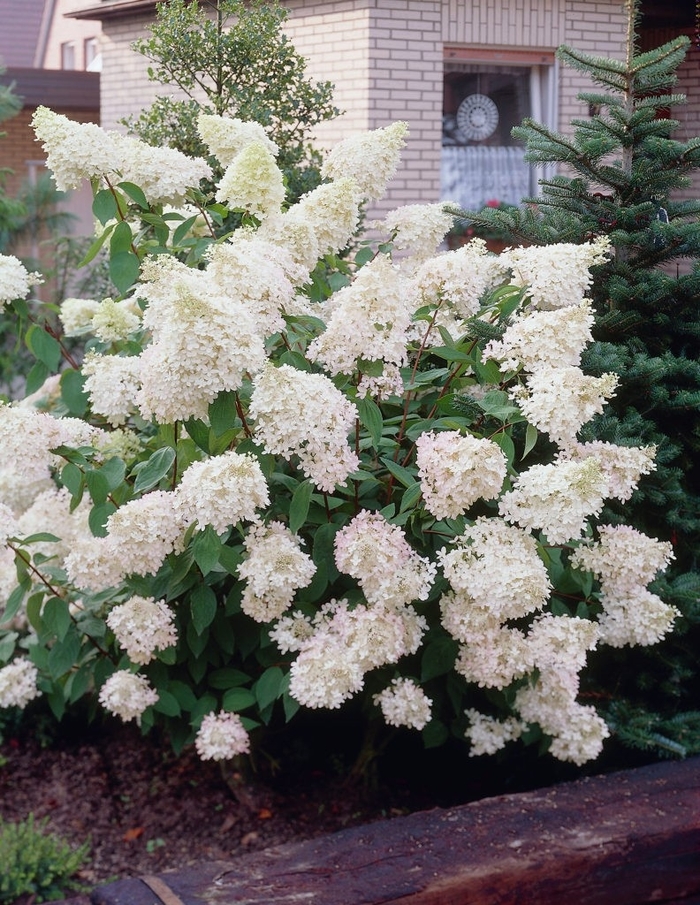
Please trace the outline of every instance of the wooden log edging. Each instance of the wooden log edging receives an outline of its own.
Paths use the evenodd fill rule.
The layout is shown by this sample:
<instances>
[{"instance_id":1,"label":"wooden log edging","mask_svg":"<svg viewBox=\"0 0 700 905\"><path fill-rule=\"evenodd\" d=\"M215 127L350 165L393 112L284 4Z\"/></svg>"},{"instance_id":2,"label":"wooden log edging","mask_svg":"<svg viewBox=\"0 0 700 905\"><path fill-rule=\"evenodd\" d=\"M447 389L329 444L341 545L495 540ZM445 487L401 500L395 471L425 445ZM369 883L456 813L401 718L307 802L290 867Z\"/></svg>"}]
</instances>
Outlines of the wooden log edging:
<instances>
[{"instance_id":1,"label":"wooden log edging","mask_svg":"<svg viewBox=\"0 0 700 905\"><path fill-rule=\"evenodd\" d=\"M379 905L601 905L639 905L643 903L700 903L700 757L681 762L666 763L585 779L537 791L493 798L453 808L432 810L352 828L301 843L285 844L224 862L215 862L153 878L117 880L98 889L90 896L94 905Z\"/></svg>"}]
</instances>

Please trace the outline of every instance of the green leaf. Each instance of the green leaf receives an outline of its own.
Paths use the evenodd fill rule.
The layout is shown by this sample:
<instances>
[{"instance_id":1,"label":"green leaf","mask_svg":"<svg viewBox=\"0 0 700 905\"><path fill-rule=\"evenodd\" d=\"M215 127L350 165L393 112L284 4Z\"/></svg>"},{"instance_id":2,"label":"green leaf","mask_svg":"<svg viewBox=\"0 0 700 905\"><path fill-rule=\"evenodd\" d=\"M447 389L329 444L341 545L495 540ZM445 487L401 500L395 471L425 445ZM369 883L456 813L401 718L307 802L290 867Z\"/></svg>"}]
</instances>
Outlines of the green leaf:
<instances>
[{"instance_id":1,"label":"green leaf","mask_svg":"<svg viewBox=\"0 0 700 905\"><path fill-rule=\"evenodd\" d=\"M262 710L277 699L283 690L281 684L285 678L283 671L277 666L267 668L255 684L254 689L255 696L260 710Z\"/></svg>"},{"instance_id":2,"label":"green leaf","mask_svg":"<svg viewBox=\"0 0 700 905\"><path fill-rule=\"evenodd\" d=\"M361 423L367 430L372 441L374 447L378 449L381 438L383 423L381 410L371 398L367 397L357 400L357 406Z\"/></svg>"},{"instance_id":3,"label":"green leaf","mask_svg":"<svg viewBox=\"0 0 700 905\"><path fill-rule=\"evenodd\" d=\"M534 447L537 441L539 435L537 430L533 425L528 423L526 429L525 445L521 459L524 459Z\"/></svg>"},{"instance_id":4,"label":"green leaf","mask_svg":"<svg viewBox=\"0 0 700 905\"><path fill-rule=\"evenodd\" d=\"M237 712L248 708L256 703L256 699L254 695L250 690L243 688L231 688L224 694L222 702L222 709L231 712Z\"/></svg>"},{"instance_id":5,"label":"green leaf","mask_svg":"<svg viewBox=\"0 0 700 905\"><path fill-rule=\"evenodd\" d=\"M381 460L389 471L404 487L408 488L416 484L415 475L405 468L399 465L387 457L381 457Z\"/></svg>"},{"instance_id":6,"label":"green leaf","mask_svg":"<svg viewBox=\"0 0 700 905\"><path fill-rule=\"evenodd\" d=\"M176 697L169 692L160 689L156 689L158 696L158 700L154 706L154 710L167 716L175 717L180 715L181 711L180 705Z\"/></svg>"},{"instance_id":7,"label":"green leaf","mask_svg":"<svg viewBox=\"0 0 700 905\"><path fill-rule=\"evenodd\" d=\"M218 563L220 554L222 547L222 542L214 528L208 524L203 531L195 532L192 542L192 550L194 558L204 577L211 572Z\"/></svg>"},{"instance_id":8,"label":"green leaf","mask_svg":"<svg viewBox=\"0 0 700 905\"><path fill-rule=\"evenodd\" d=\"M37 359L41 362L52 372L57 371L61 358L61 347L58 341L43 328L33 323L28 330L25 339L27 346Z\"/></svg>"},{"instance_id":9,"label":"green leaf","mask_svg":"<svg viewBox=\"0 0 700 905\"><path fill-rule=\"evenodd\" d=\"M57 637L58 641L63 641L72 623L72 619L70 613L68 605L65 600L57 597L52 597L46 601L43 610L43 619L46 629Z\"/></svg>"},{"instance_id":10,"label":"green leaf","mask_svg":"<svg viewBox=\"0 0 700 905\"><path fill-rule=\"evenodd\" d=\"M26 589L21 586L16 586L9 596L6 604L4 608L0 613L3 623L9 623L19 611L26 594Z\"/></svg>"},{"instance_id":11,"label":"green leaf","mask_svg":"<svg viewBox=\"0 0 700 905\"><path fill-rule=\"evenodd\" d=\"M236 408L236 395L234 391L221 391L210 405L208 411L211 427L215 434L219 436L232 427L237 417Z\"/></svg>"},{"instance_id":12,"label":"green leaf","mask_svg":"<svg viewBox=\"0 0 700 905\"><path fill-rule=\"evenodd\" d=\"M250 676L240 670L229 667L215 670L209 674L208 679L209 686L216 689L224 690L235 687L241 686L250 680Z\"/></svg>"},{"instance_id":13,"label":"green leaf","mask_svg":"<svg viewBox=\"0 0 700 905\"><path fill-rule=\"evenodd\" d=\"M513 414L519 413L518 407L514 405L505 391L493 390L486 393L482 399L476 402L484 412L502 422L506 422Z\"/></svg>"},{"instance_id":14,"label":"green leaf","mask_svg":"<svg viewBox=\"0 0 700 905\"><path fill-rule=\"evenodd\" d=\"M116 511L117 507L110 501L105 502L94 506L89 513L88 521L90 529L93 535L97 537L105 537L107 534L106 524L109 517Z\"/></svg>"},{"instance_id":15,"label":"green leaf","mask_svg":"<svg viewBox=\"0 0 700 905\"><path fill-rule=\"evenodd\" d=\"M137 477L134 486L134 493L143 492L151 489L159 483L168 473L172 467L176 457L175 449L167 446L156 450L145 463L139 463Z\"/></svg>"},{"instance_id":16,"label":"green leaf","mask_svg":"<svg viewBox=\"0 0 700 905\"><path fill-rule=\"evenodd\" d=\"M437 637L426 645L423 652L421 667L421 681L424 682L447 673L453 669L457 654L458 646L454 639L447 637Z\"/></svg>"},{"instance_id":17,"label":"green leaf","mask_svg":"<svg viewBox=\"0 0 700 905\"><path fill-rule=\"evenodd\" d=\"M84 476L82 470L76 465L69 462L62 469L60 475L61 482L69 491L73 497L82 496Z\"/></svg>"},{"instance_id":18,"label":"green leaf","mask_svg":"<svg viewBox=\"0 0 700 905\"><path fill-rule=\"evenodd\" d=\"M374 258L375 253L371 246L368 245L361 248L355 255L355 262L358 267L362 267Z\"/></svg>"},{"instance_id":19,"label":"green leaf","mask_svg":"<svg viewBox=\"0 0 700 905\"><path fill-rule=\"evenodd\" d=\"M237 575L237 571L242 559L242 554L240 550L226 545L222 545L219 552L219 564L231 575Z\"/></svg>"},{"instance_id":20,"label":"green leaf","mask_svg":"<svg viewBox=\"0 0 700 905\"><path fill-rule=\"evenodd\" d=\"M55 679L57 679L66 673L75 663L80 652L81 644L80 638L74 626L70 626L69 631L62 640L55 643L49 652L48 659L48 669L51 676Z\"/></svg>"},{"instance_id":21,"label":"green leaf","mask_svg":"<svg viewBox=\"0 0 700 905\"><path fill-rule=\"evenodd\" d=\"M506 456L510 465L512 465L515 457L515 447L512 439L509 434L502 431L500 431L489 438L499 446Z\"/></svg>"},{"instance_id":22,"label":"green leaf","mask_svg":"<svg viewBox=\"0 0 700 905\"><path fill-rule=\"evenodd\" d=\"M89 469L85 473L85 478L89 493L95 505L103 504L107 499L109 492L109 487L107 479L100 470Z\"/></svg>"},{"instance_id":23,"label":"green leaf","mask_svg":"<svg viewBox=\"0 0 700 905\"><path fill-rule=\"evenodd\" d=\"M175 680L168 684L168 690L177 700L182 710L190 712L197 706L197 700L196 696L188 684L184 682Z\"/></svg>"},{"instance_id":24,"label":"green leaf","mask_svg":"<svg viewBox=\"0 0 700 905\"><path fill-rule=\"evenodd\" d=\"M198 447L208 454L210 453L209 442L209 437L210 431L208 426L202 420L193 418L184 423L185 429L190 437Z\"/></svg>"},{"instance_id":25,"label":"green leaf","mask_svg":"<svg viewBox=\"0 0 700 905\"><path fill-rule=\"evenodd\" d=\"M140 187L130 182L125 181L119 183L117 187L119 188L144 211L148 211L150 208L147 198Z\"/></svg>"},{"instance_id":26,"label":"green leaf","mask_svg":"<svg viewBox=\"0 0 700 905\"><path fill-rule=\"evenodd\" d=\"M27 396L39 390L44 384L47 378L50 374L50 370L42 361L37 361L30 370L26 377L25 390Z\"/></svg>"},{"instance_id":27,"label":"green leaf","mask_svg":"<svg viewBox=\"0 0 700 905\"><path fill-rule=\"evenodd\" d=\"M89 263L94 260L110 236L113 230L113 226L111 226L106 229L93 241L85 255L78 265L77 264L78 269L84 268Z\"/></svg>"},{"instance_id":28,"label":"green leaf","mask_svg":"<svg viewBox=\"0 0 700 905\"><path fill-rule=\"evenodd\" d=\"M203 631L211 624L216 614L217 606L217 598L211 588L206 585L201 585L192 592L190 599L190 608L194 627L197 634L201 636Z\"/></svg>"},{"instance_id":29,"label":"green leaf","mask_svg":"<svg viewBox=\"0 0 700 905\"><path fill-rule=\"evenodd\" d=\"M121 253L132 251L133 235L130 224L122 220L116 225L114 230L110 239L110 252L111 256Z\"/></svg>"},{"instance_id":30,"label":"green leaf","mask_svg":"<svg viewBox=\"0 0 700 905\"><path fill-rule=\"evenodd\" d=\"M438 747L445 743L449 737L449 730L440 720L431 720L422 731L422 738L425 749Z\"/></svg>"},{"instance_id":31,"label":"green leaf","mask_svg":"<svg viewBox=\"0 0 700 905\"><path fill-rule=\"evenodd\" d=\"M172 244L175 246L179 245L187 236L197 219L198 215L190 217L178 225L174 231L172 237Z\"/></svg>"},{"instance_id":32,"label":"green leaf","mask_svg":"<svg viewBox=\"0 0 700 905\"><path fill-rule=\"evenodd\" d=\"M15 648L15 644L20 635L16 632L8 632L0 641L0 663L7 663L13 655Z\"/></svg>"},{"instance_id":33,"label":"green leaf","mask_svg":"<svg viewBox=\"0 0 700 905\"><path fill-rule=\"evenodd\" d=\"M89 400L89 396L84 390L85 377L79 371L72 369L68 369L62 373L60 380L61 396L68 410L69 414L75 417L80 417L84 415L87 409Z\"/></svg>"},{"instance_id":34,"label":"green leaf","mask_svg":"<svg viewBox=\"0 0 700 905\"><path fill-rule=\"evenodd\" d=\"M93 213L99 222L103 225L117 217L118 209L116 200L112 191L104 188L96 193L93 201L92 208Z\"/></svg>"},{"instance_id":35,"label":"green leaf","mask_svg":"<svg viewBox=\"0 0 700 905\"><path fill-rule=\"evenodd\" d=\"M421 495L421 486L419 482L417 482L407 488L402 497L399 511L403 512L415 506Z\"/></svg>"},{"instance_id":36,"label":"green leaf","mask_svg":"<svg viewBox=\"0 0 700 905\"><path fill-rule=\"evenodd\" d=\"M289 520L289 528L295 535L304 524L308 515L311 498L315 487L309 478L298 485L293 494L290 507Z\"/></svg>"},{"instance_id":37,"label":"green leaf","mask_svg":"<svg viewBox=\"0 0 700 905\"><path fill-rule=\"evenodd\" d=\"M140 262L137 256L130 251L120 251L110 256L109 267L110 278L120 293L124 296L136 281L138 277L140 269Z\"/></svg>"},{"instance_id":38,"label":"green leaf","mask_svg":"<svg viewBox=\"0 0 700 905\"><path fill-rule=\"evenodd\" d=\"M105 478L108 487L110 491L116 490L124 480L126 468L124 461L117 457L111 457L103 464L100 470L100 474Z\"/></svg>"}]
</instances>

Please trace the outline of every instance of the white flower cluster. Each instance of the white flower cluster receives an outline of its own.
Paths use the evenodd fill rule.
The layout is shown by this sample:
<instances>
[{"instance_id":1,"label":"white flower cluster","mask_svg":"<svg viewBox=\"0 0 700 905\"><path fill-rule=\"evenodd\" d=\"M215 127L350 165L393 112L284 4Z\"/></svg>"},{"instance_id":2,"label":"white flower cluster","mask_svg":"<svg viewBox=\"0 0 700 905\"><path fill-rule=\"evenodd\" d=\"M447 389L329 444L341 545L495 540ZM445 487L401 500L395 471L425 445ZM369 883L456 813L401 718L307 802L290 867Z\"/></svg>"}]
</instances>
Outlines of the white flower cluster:
<instances>
[{"instance_id":1,"label":"white flower cluster","mask_svg":"<svg viewBox=\"0 0 700 905\"><path fill-rule=\"evenodd\" d=\"M31 661L25 658L18 658L0 669L0 708L18 707L23 708L32 700L39 696L40 692L37 686L38 670Z\"/></svg>"},{"instance_id":2,"label":"white flower cluster","mask_svg":"<svg viewBox=\"0 0 700 905\"><path fill-rule=\"evenodd\" d=\"M157 652L171 647L177 643L177 634L174 623L174 613L164 602L135 595L124 603L114 607L106 618L107 626L113 631L118 642L134 664L145 665L153 659Z\"/></svg>"},{"instance_id":3,"label":"white flower cluster","mask_svg":"<svg viewBox=\"0 0 700 905\"><path fill-rule=\"evenodd\" d=\"M348 444L348 435L357 417L357 408L324 375L305 372L285 364L277 368L269 364L255 379L249 414L255 420L254 435L268 453L286 457L298 455L302 470L322 490L331 491L359 466L359 460Z\"/></svg>"},{"instance_id":4,"label":"white flower cluster","mask_svg":"<svg viewBox=\"0 0 700 905\"><path fill-rule=\"evenodd\" d=\"M444 202L436 204L415 204L405 205L389 212L385 217L382 227L393 235L392 244L398 250L410 251L412 267L435 254L437 248L453 225L454 215L445 210Z\"/></svg>"},{"instance_id":5,"label":"white flower cluster","mask_svg":"<svg viewBox=\"0 0 700 905\"><path fill-rule=\"evenodd\" d=\"M407 678L393 679L390 686L374 696L373 700L381 709L385 720L388 725L399 727L404 726L421 731L431 719L432 700L428 698L423 689L412 680Z\"/></svg>"},{"instance_id":6,"label":"white flower cluster","mask_svg":"<svg viewBox=\"0 0 700 905\"><path fill-rule=\"evenodd\" d=\"M667 566L674 557L671 545L643 535L630 526L602 526L598 529L599 541L580 545L574 552L571 561L575 567L592 572L601 580L603 612L599 618L601 641L615 647L630 645L650 645L658 642L670 629L679 612L676 608L665 603L646 588L658 572Z\"/></svg>"},{"instance_id":7,"label":"white flower cluster","mask_svg":"<svg viewBox=\"0 0 700 905\"><path fill-rule=\"evenodd\" d=\"M200 759L227 760L241 754L247 753L250 749L250 739L238 714L226 712L221 712L217 714L209 713L204 717L195 739L195 747Z\"/></svg>"},{"instance_id":8,"label":"white flower cluster","mask_svg":"<svg viewBox=\"0 0 700 905\"><path fill-rule=\"evenodd\" d=\"M335 535L335 561L339 570L351 576L357 580L368 602L374 604L399 606L413 601L426 600L436 575L436 566L417 554L407 542L401 528L388 522L381 514L363 510Z\"/></svg>"},{"instance_id":9,"label":"white flower cluster","mask_svg":"<svg viewBox=\"0 0 700 905\"><path fill-rule=\"evenodd\" d=\"M404 146L409 127L406 122L396 122L386 127L352 136L334 146L324 159L321 171L323 178L334 180L344 177L350 177L359 188L363 197L369 200L378 200L384 193L388 182L397 169L401 150Z\"/></svg>"},{"instance_id":10,"label":"white flower cluster","mask_svg":"<svg viewBox=\"0 0 700 905\"><path fill-rule=\"evenodd\" d=\"M272 522L268 525L254 525L249 532L244 543L247 556L237 569L239 577L247 582L241 601L241 610L258 622L269 622L280 617L292 603L296 590L308 586L317 570L314 562L301 548L301 540L292 533L287 526L279 522Z\"/></svg>"},{"instance_id":11,"label":"white flower cluster","mask_svg":"<svg viewBox=\"0 0 700 905\"><path fill-rule=\"evenodd\" d=\"M500 494L507 471L507 458L495 442L470 435L462 436L458 431L444 431L439 433L429 432L423 433L416 441L416 458L422 493L426 509L437 518L455 518L465 513L473 503L480 499L488 500L496 498Z\"/></svg>"},{"instance_id":12,"label":"white flower cluster","mask_svg":"<svg viewBox=\"0 0 700 905\"><path fill-rule=\"evenodd\" d=\"M23 299L28 295L31 285L42 282L38 273L29 273L16 256L0 254L0 305L4 305L15 300Z\"/></svg>"},{"instance_id":13,"label":"white flower cluster","mask_svg":"<svg viewBox=\"0 0 700 905\"><path fill-rule=\"evenodd\" d=\"M469 717L470 723L465 733L471 744L469 756L491 755L504 747L507 743L520 737L524 728L522 722L512 717L502 721L481 713L474 709L469 709L464 712Z\"/></svg>"},{"instance_id":14,"label":"white flower cluster","mask_svg":"<svg viewBox=\"0 0 700 905\"><path fill-rule=\"evenodd\" d=\"M580 304L592 282L591 267L606 261L611 253L610 240L605 236L601 236L592 242L580 245L561 243L555 245L512 248L502 254L503 263L510 267L513 273L513 285L526 287L533 304L537 309L550 310Z\"/></svg>"},{"instance_id":15,"label":"white flower cluster","mask_svg":"<svg viewBox=\"0 0 700 905\"><path fill-rule=\"evenodd\" d=\"M106 710L127 722L134 719L140 726L142 715L147 708L154 705L159 699L157 692L150 686L146 677L132 673L127 670L118 670L105 681L99 693L99 701Z\"/></svg>"},{"instance_id":16,"label":"white flower cluster","mask_svg":"<svg viewBox=\"0 0 700 905\"><path fill-rule=\"evenodd\" d=\"M200 136L211 152L224 167L228 167L239 153L246 147L253 143L264 144L272 155L276 156L279 150L276 144L268 138L263 127L258 122L247 122L236 118L211 114L200 113L197 122L197 128Z\"/></svg>"}]
</instances>

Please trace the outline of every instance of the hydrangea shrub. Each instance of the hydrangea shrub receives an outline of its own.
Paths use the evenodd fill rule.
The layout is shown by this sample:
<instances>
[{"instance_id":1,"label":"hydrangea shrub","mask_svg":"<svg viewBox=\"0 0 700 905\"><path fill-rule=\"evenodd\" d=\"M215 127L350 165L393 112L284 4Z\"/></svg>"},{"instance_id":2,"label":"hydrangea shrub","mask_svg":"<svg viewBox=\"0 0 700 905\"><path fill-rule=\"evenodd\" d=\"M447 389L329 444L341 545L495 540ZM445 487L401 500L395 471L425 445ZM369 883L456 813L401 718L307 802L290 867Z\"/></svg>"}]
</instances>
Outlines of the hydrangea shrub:
<instances>
[{"instance_id":1,"label":"hydrangea shrub","mask_svg":"<svg viewBox=\"0 0 700 905\"><path fill-rule=\"evenodd\" d=\"M248 751L255 727L305 708L338 708L355 695L389 725L422 731L427 745L440 744L452 732L468 740L470 754L492 754L514 739L543 744L555 758L581 764L599 755L609 727L580 693L589 653L598 647L655 644L670 630L677 612L648 587L672 557L671 547L622 524L597 524L605 499L628 499L642 476L654 468L654 449L579 442L577 433L615 391L616 375L590 378L579 369L581 353L591 340L590 269L611 254L606 240L489 254L480 239L454 251L439 250L454 218L442 205L407 205L373 225L373 239L354 241L364 202L381 197L399 162L408 128L400 122L341 143L327 157L323 184L288 208L272 144L247 122L204 116L200 134L226 170L214 198L198 189L208 165L39 109L33 122L58 186L92 180L97 236L92 252L108 247L114 299L66 299L58 313L65 335L84 337L84 356L78 362L43 324L41 305L25 300L32 279L15 260L0 260L0 293L37 360L24 401L0 406L0 434L5 452L0 472L1 707L24 706L41 693L57 715L88 694L123 720L165 725L176 748L194 742L201 757L223 759ZM223 236L219 227L231 210L242 213L243 227Z\"/></svg>"}]
</instances>

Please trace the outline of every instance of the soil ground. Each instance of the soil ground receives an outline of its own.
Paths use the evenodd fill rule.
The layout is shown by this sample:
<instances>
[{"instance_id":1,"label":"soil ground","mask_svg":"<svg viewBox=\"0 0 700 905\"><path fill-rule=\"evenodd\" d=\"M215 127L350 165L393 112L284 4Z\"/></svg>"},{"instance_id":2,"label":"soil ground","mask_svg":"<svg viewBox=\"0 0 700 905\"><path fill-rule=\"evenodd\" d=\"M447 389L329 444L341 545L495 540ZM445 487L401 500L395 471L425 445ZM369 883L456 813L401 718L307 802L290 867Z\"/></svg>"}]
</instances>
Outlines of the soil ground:
<instances>
[{"instance_id":1,"label":"soil ground","mask_svg":"<svg viewBox=\"0 0 700 905\"><path fill-rule=\"evenodd\" d=\"M450 806L504 792L516 792L573 778L581 773L545 759L523 757L499 766L494 758L469 759L464 745L450 762L450 753L424 751L418 734L398 734L382 761L383 768L355 780L349 778L348 750L354 757L360 748L340 716L333 715L293 733L269 739L260 746L255 771L244 774L231 767L225 773L218 763L200 761L192 748L175 757L167 742L153 735L143 738L136 726L115 721L92 727L68 727L46 739L35 725L6 736L0 748L0 817L10 821L48 818L47 828L76 846L89 839L91 849L78 878L87 888L119 878L152 874L208 860L224 860L284 842L297 841L359 824L439 806Z\"/></svg>"}]
</instances>

